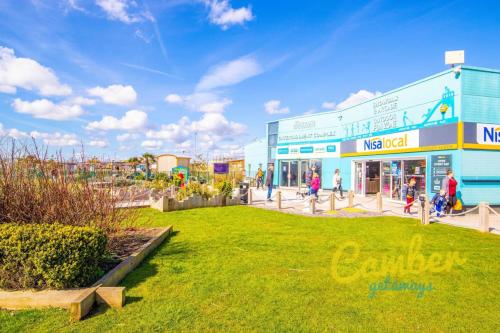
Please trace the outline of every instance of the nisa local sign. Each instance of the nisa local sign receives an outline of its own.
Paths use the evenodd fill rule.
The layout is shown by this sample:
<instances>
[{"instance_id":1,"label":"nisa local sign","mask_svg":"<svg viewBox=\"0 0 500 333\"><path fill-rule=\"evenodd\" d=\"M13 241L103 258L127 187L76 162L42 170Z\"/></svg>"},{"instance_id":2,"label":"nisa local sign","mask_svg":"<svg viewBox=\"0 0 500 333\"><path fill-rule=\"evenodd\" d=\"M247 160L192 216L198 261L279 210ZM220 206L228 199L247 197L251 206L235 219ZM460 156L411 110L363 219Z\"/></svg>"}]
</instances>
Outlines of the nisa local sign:
<instances>
[{"instance_id":1,"label":"nisa local sign","mask_svg":"<svg viewBox=\"0 0 500 333\"><path fill-rule=\"evenodd\" d=\"M500 145L500 125L496 124L477 124L477 143L481 144L492 145Z\"/></svg>"},{"instance_id":2,"label":"nisa local sign","mask_svg":"<svg viewBox=\"0 0 500 333\"><path fill-rule=\"evenodd\" d=\"M377 136L364 139L358 139L356 142L357 152L364 152L368 153L372 152L374 153L382 151L402 150L410 148L415 148L419 147L419 130L413 130L411 131L403 132L386 135Z\"/></svg>"}]
</instances>

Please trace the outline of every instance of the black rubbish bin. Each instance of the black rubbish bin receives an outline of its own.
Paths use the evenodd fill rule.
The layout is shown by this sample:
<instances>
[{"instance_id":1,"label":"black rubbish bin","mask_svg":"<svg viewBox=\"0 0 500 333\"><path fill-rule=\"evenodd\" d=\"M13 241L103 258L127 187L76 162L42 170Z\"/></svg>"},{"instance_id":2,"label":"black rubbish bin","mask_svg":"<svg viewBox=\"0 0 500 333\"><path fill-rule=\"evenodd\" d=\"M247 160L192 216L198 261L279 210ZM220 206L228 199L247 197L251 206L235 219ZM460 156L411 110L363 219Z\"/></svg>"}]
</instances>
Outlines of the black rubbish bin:
<instances>
[{"instance_id":1,"label":"black rubbish bin","mask_svg":"<svg viewBox=\"0 0 500 333\"><path fill-rule=\"evenodd\" d=\"M240 182L239 187L240 193L240 197L241 203L247 204L248 203L248 199L249 183L247 182Z\"/></svg>"}]
</instances>

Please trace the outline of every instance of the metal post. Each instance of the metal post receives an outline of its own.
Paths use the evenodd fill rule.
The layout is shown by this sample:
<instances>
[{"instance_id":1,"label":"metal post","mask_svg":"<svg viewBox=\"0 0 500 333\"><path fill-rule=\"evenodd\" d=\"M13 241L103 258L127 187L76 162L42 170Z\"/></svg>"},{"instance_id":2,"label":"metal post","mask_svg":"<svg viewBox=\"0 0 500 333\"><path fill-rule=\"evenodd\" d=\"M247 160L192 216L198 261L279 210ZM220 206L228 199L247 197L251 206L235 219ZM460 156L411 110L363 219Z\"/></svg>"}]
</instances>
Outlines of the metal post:
<instances>
[{"instance_id":1,"label":"metal post","mask_svg":"<svg viewBox=\"0 0 500 333\"><path fill-rule=\"evenodd\" d=\"M277 209L279 209L280 210L282 206L281 201L281 190L278 190L276 194L276 199Z\"/></svg>"},{"instance_id":2,"label":"metal post","mask_svg":"<svg viewBox=\"0 0 500 333\"><path fill-rule=\"evenodd\" d=\"M351 208L354 206L354 193L351 189L348 193L348 207Z\"/></svg>"},{"instance_id":3,"label":"metal post","mask_svg":"<svg viewBox=\"0 0 500 333\"><path fill-rule=\"evenodd\" d=\"M489 216L488 203L484 202L480 202L479 207L480 228L481 233L482 232L489 232Z\"/></svg>"},{"instance_id":4,"label":"metal post","mask_svg":"<svg viewBox=\"0 0 500 333\"><path fill-rule=\"evenodd\" d=\"M335 210L335 206L336 202L335 203L336 198L335 197L335 193L333 192L331 193L330 194L330 210L333 211Z\"/></svg>"},{"instance_id":5,"label":"metal post","mask_svg":"<svg viewBox=\"0 0 500 333\"><path fill-rule=\"evenodd\" d=\"M248 205L252 205L253 203L252 190L250 187L248 190Z\"/></svg>"},{"instance_id":6,"label":"metal post","mask_svg":"<svg viewBox=\"0 0 500 333\"><path fill-rule=\"evenodd\" d=\"M383 205L382 196L381 192L377 192L376 196L377 212L380 214L384 213L383 212Z\"/></svg>"},{"instance_id":7,"label":"metal post","mask_svg":"<svg viewBox=\"0 0 500 333\"><path fill-rule=\"evenodd\" d=\"M424 205L422 211L422 223L423 225L427 225L430 224L430 204L428 200L427 195L425 198Z\"/></svg>"},{"instance_id":8,"label":"metal post","mask_svg":"<svg viewBox=\"0 0 500 333\"><path fill-rule=\"evenodd\" d=\"M316 212L316 201L314 197L312 198L310 198L310 209L312 214L315 214Z\"/></svg>"}]
</instances>

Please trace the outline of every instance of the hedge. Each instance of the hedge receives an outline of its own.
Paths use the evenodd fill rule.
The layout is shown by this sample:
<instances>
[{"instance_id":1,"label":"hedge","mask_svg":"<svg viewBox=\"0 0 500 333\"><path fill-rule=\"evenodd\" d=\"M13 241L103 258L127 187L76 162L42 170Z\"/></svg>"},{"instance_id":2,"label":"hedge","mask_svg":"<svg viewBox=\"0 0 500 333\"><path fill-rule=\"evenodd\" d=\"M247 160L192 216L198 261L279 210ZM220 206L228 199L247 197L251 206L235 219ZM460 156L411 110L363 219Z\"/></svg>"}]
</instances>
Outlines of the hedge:
<instances>
[{"instance_id":1,"label":"hedge","mask_svg":"<svg viewBox=\"0 0 500 333\"><path fill-rule=\"evenodd\" d=\"M103 273L99 266L106 253L107 237L102 230L90 227L68 226L57 224L42 224L18 225L10 224L0 224L0 288L9 289L44 288L59 289L89 286L100 277Z\"/></svg>"}]
</instances>

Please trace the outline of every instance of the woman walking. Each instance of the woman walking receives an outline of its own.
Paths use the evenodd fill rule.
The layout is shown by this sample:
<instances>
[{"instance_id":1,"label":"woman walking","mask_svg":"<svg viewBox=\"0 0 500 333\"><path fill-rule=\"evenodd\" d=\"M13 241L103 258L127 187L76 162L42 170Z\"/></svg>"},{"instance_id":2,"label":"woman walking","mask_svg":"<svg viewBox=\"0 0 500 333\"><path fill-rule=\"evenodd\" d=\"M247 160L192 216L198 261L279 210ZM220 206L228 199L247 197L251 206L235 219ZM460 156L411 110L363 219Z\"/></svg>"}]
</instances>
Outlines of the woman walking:
<instances>
[{"instance_id":1,"label":"woman walking","mask_svg":"<svg viewBox=\"0 0 500 333\"><path fill-rule=\"evenodd\" d=\"M450 213L457 202L457 185L458 183L454 177L454 174L452 170L448 170L447 172L447 176L443 179L441 189L445 191L445 195L447 202L446 213L448 214Z\"/></svg>"}]
</instances>

